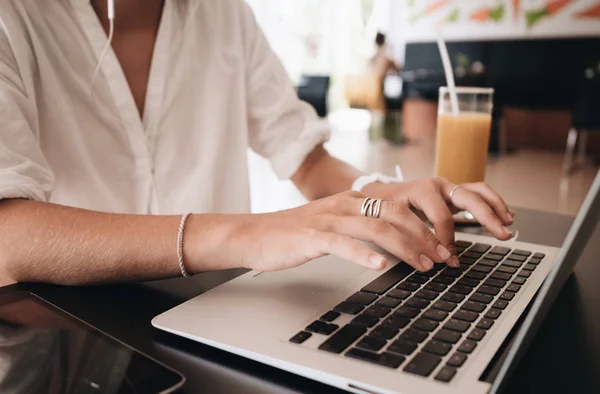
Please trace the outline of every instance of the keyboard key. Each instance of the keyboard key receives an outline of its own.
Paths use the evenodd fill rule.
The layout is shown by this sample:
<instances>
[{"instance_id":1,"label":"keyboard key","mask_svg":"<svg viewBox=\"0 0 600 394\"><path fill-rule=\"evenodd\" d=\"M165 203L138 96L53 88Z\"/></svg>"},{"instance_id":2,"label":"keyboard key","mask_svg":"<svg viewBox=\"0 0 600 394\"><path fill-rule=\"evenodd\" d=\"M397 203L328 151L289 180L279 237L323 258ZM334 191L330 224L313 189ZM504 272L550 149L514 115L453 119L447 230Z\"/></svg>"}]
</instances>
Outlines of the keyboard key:
<instances>
[{"instance_id":1,"label":"keyboard key","mask_svg":"<svg viewBox=\"0 0 600 394\"><path fill-rule=\"evenodd\" d=\"M486 309L487 305L479 302L476 302L468 300L462 305L461 309L474 312L479 313Z\"/></svg>"},{"instance_id":2,"label":"keyboard key","mask_svg":"<svg viewBox=\"0 0 600 394\"><path fill-rule=\"evenodd\" d=\"M347 301L354 302L364 305L368 305L378 298L377 295L363 292L358 292L353 295L347 299Z\"/></svg>"},{"instance_id":3,"label":"keyboard key","mask_svg":"<svg viewBox=\"0 0 600 394\"><path fill-rule=\"evenodd\" d=\"M529 251L516 249L516 250L513 251L513 255L514 254L525 256L530 256L532 252Z\"/></svg>"},{"instance_id":4,"label":"keyboard key","mask_svg":"<svg viewBox=\"0 0 600 394\"><path fill-rule=\"evenodd\" d=\"M461 254L462 253L466 250L465 248L456 246L455 248L457 255Z\"/></svg>"},{"instance_id":5,"label":"keyboard key","mask_svg":"<svg viewBox=\"0 0 600 394\"><path fill-rule=\"evenodd\" d=\"M461 257L465 257L472 258L476 260L478 260L481 256L483 254L479 253L473 252L469 250L470 251L465 252Z\"/></svg>"},{"instance_id":6,"label":"keyboard key","mask_svg":"<svg viewBox=\"0 0 600 394\"><path fill-rule=\"evenodd\" d=\"M380 318L384 317L391 312L391 309L378 305L374 305L365 310L364 314L372 315L377 317Z\"/></svg>"},{"instance_id":7,"label":"keyboard key","mask_svg":"<svg viewBox=\"0 0 600 394\"><path fill-rule=\"evenodd\" d=\"M490 328L491 328L494 322L495 321L489 318L482 318L478 323L476 326L477 328L486 330Z\"/></svg>"},{"instance_id":8,"label":"keyboard key","mask_svg":"<svg viewBox=\"0 0 600 394\"><path fill-rule=\"evenodd\" d=\"M497 287L500 288L504 287L505 286L507 282L504 280L490 278L484 282L484 285Z\"/></svg>"},{"instance_id":9,"label":"keyboard key","mask_svg":"<svg viewBox=\"0 0 600 394\"><path fill-rule=\"evenodd\" d=\"M416 283L410 282L402 282L399 286L398 284L397 289L406 290L412 292L413 292L420 288L420 285Z\"/></svg>"},{"instance_id":10,"label":"keyboard key","mask_svg":"<svg viewBox=\"0 0 600 394\"><path fill-rule=\"evenodd\" d=\"M421 352L414 357L403 369L406 372L411 373L425 377L429 376L441 361L441 357L432 354Z\"/></svg>"},{"instance_id":11,"label":"keyboard key","mask_svg":"<svg viewBox=\"0 0 600 394\"><path fill-rule=\"evenodd\" d=\"M355 348L353 348L345 354L348 357L354 358L363 361L371 362L380 365L395 369L399 367L405 359L405 357L398 355L387 353L379 354Z\"/></svg>"},{"instance_id":12,"label":"keyboard key","mask_svg":"<svg viewBox=\"0 0 600 394\"><path fill-rule=\"evenodd\" d=\"M360 340L356 345L356 347L358 347L369 350L376 351L380 350L383 346L387 344L387 341L383 339L369 335Z\"/></svg>"},{"instance_id":13,"label":"keyboard key","mask_svg":"<svg viewBox=\"0 0 600 394\"><path fill-rule=\"evenodd\" d=\"M531 274L531 271L523 270L521 270L518 274L518 276L522 277L529 278Z\"/></svg>"},{"instance_id":14,"label":"keyboard key","mask_svg":"<svg viewBox=\"0 0 600 394\"><path fill-rule=\"evenodd\" d=\"M400 335L399 339L409 341L416 343L420 343L424 341L428 336L429 334L426 332L418 330L414 328L410 328Z\"/></svg>"},{"instance_id":15,"label":"keyboard key","mask_svg":"<svg viewBox=\"0 0 600 394\"><path fill-rule=\"evenodd\" d=\"M523 262L527 260L527 257L522 255L516 254L514 252L508 256L507 259L513 260L521 262Z\"/></svg>"},{"instance_id":16,"label":"keyboard key","mask_svg":"<svg viewBox=\"0 0 600 394\"><path fill-rule=\"evenodd\" d=\"M348 301L344 301L336 306L335 308L334 306L334 311L352 315L356 315L365 307L361 304L360 304Z\"/></svg>"},{"instance_id":17,"label":"keyboard key","mask_svg":"<svg viewBox=\"0 0 600 394\"><path fill-rule=\"evenodd\" d=\"M438 327L439 323L439 322L431 320L424 318L419 318L413 323L411 327L414 328L424 331L429 332L433 331Z\"/></svg>"},{"instance_id":18,"label":"keyboard key","mask_svg":"<svg viewBox=\"0 0 600 394\"><path fill-rule=\"evenodd\" d=\"M472 244L473 243L466 241L458 240L454 242L457 247L467 248L471 246Z\"/></svg>"},{"instance_id":19,"label":"keyboard key","mask_svg":"<svg viewBox=\"0 0 600 394\"><path fill-rule=\"evenodd\" d=\"M371 327L378 323L379 322L379 318L375 316L367 314L361 314L353 319L350 323L366 327Z\"/></svg>"},{"instance_id":20,"label":"keyboard key","mask_svg":"<svg viewBox=\"0 0 600 394\"><path fill-rule=\"evenodd\" d=\"M505 289L508 291L515 292L515 293L519 291L521 287L522 286L513 282Z\"/></svg>"},{"instance_id":21,"label":"keyboard key","mask_svg":"<svg viewBox=\"0 0 600 394\"><path fill-rule=\"evenodd\" d=\"M390 297L398 299L403 300L407 298L411 295L411 292L404 290L396 289L394 289L385 295L388 297Z\"/></svg>"},{"instance_id":22,"label":"keyboard key","mask_svg":"<svg viewBox=\"0 0 600 394\"><path fill-rule=\"evenodd\" d=\"M340 353L344 350L360 337L366 332L366 328L356 325L348 324L340 329L328 339L319 346L319 349L327 351L334 353Z\"/></svg>"},{"instance_id":23,"label":"keyboard key","mask_svg":"<svg viewBox=\"0 0 600 394\"><path fill-rule=\"evenodd\" d=\"M453 315L453 319L461 320L466 321L471 323L475 321L478 317L478 314L474 312L461 309Z\"/></svg>"},{"instance_id":24,"label":"keyboard key","mask_svg":"<svg viewBox=\"0 0 600 394\"><path fill-rule=\"evenodd\" d=\"M442 300L451 302L455 303L459 303L462 302L465 297L466 296L461 294L450 292L446 293L441 297Z\"/></svg>"},{"instance_id":25,"label":"keyboard key","mask_svg":"<svg viewBox=\"0 0 600 394\"><path fill-rule=\"evenodd\" d=\"M511 279L513 275L496 271L490 277L494 279L497 279L507 281Z\"/></svg>"},{"instance_id":26,"label":"keyboard key","mask_svg":"<svg viewBox=\"0 0 600 394\"><path fill-rule=\"evenodd\" d=\"M472 295L469 299L469 301L472 301L480 303L488 304L493 301L493 296L482 293L476 292L476 293Z\"/></svg>"},{"instance_id":27,"label":"keyboard key","mask_svg":"<svg viewBox=\"0 0 600 394\"><path fill-rule=\"evenodd\" d=\"M509 301L513 299L515 295L515 293L510 291L505 291L505 292L501 294L499 298L503 300L505 300Z\"/></svg>"},{"instance_id":28,"label":"keyboard key","mask_svg":"<svg viewBox=\"0 0 600 394\"><path fill-rule=\"evenodd\" d=\"M410 274L414 272L414 269L404 262L400 262L381 275L366 286L362 288L363 292L373 293L381 295Z\"/></svg>"},{"instance_id":29,"label":"keyboard key","mask_svg":"<svg viewBox=\"0 0 600 394\"><path fill-rule=\"evenodd\" d=\"M533 254L532 258L542 259L546 256L545 255L544 253L538 253L540 252Z\"/></svg>"},{"instance_id":30,"label":"keyboard key","mask_svg":"<svg viewBox=\"0 0 600 394\"><path fill-rule=\"evenodd\" d=\"M386 308L390 308L392 309L398 306L401 302L401 300L395 298L389 297L386 296L376 303L376 305L381 306Z\"/></svg>"},{"instance_id":31,"label":"keyboard key","mask_svg":"<svg viewBox=\"0 0 600 394\"><path fill-rule=\"evenodd\" d=\"M532 258L527 262L531 264L538 265L541 261L541 259L533 258Z\"/></svg>"},{"instance_id":32,"label":"keyboard key","mask_svg":"<svg viewBox=\"0 0 600 394\"><path fill-rule=\"evenodd\" d=\"M462 278L457 282L457 286L458 285L470 287L475 287L479 285L479 281L474 279L468 278Z\"/></svg>"},{"instance_id":33,"label":"keyboard key","mask_svg":"<svg viewBox=\"0 0 600 394\"><path fill-rule=\"evenodd\" d=\"M391 339L397 335L399 331L397 328L388 326L380 325L371 331L370 335L387 340ZM405 326L409 321L407 320Z\"/></svg>"},{"instance_id":34,"label":"keyboard key","mask_svg":"<svg viewBox=\"0 0 600 394\"><path fill-rule=\"evenodd\" d=\"M331 322L335 320L336 318L340 316L340 312L330 311L320 317L320 321L321 320L328 322Z\"/></svg>"},{"instance_id":35,"label":"keyboard key","mask_svg":"<svg viewBox=\"0 0 600 394\"><path fill-rule=\"evenodd\" d=\"M473 279L480 280L484 279L487 275L485 273L473 271L470 271L466 273L464 277Z\"/></svg>"},{"instance_id":36,"label":"keyboard key","mask_svg":"<svg viewBox=\"0 0 600 394\"><path fill-rule=\"evenodd\" d=\"M504 259L504 255L497 254L493 253L489 253L485 255L485 259L491 260L498 261L498 262Z\"/></svg>"},{"instance_id":37,"label":"keyboard key","mask_svg":"<svg viewBox=\"0 0 600 394\"><path fill-rule=\"evenodd\" d=\"M491 247L491 245L480 243L476 243L476 244L472 246L469 250L471 252L484 253L488 251Z\"/></svg>"},{"instance_id":38,"label":"keyboard key","mask_svg":"<svg viewBox=\"0 0 600 394\"><path fill-rule=\"evenodd\" d=\"M522 285L526 282L526 278L525 277L517 276L517 278L516 276L512 282L513 284Z\"/></svg>"},{"instance_id":39,"label":"keyboard key","mask_svg":"<svg viewBox=\"0 0 600 394\"><path fill-rule=\"evenodd\" d=\"M457 293L467 295L472 292L472 288L464 286L458 285L454 285L451 289L451 291Z\"/></svg>"},{"instance_id":40,"label":"keyboard key","mask_svg":"<svg viewBox=\"0 0 600 394\"><path fill-rule=\"evenodd\" d=\"M448 312L443 311L434 309L428 309L422 316L422 317L436 321L441 321L445 320L448 315Z\"/></svg>"},{"instance_id":41,"label":"keyboard key","mask_svg":"<svg viewBox=\"0 0 600 394\"><path fill-rule=\"evenodd\" d=\"M466 264L462 264L462 262L459 267L461 272L461 273L466 271L469 270L470 266Z\"/></svg>"},{"instance_id":42,"label":"keyboard key","mask_svg":"<svg viewBox=\"0 0 600 394\"><path fill-rule=\"evenodd\" d=\"M447 364L447 365L458 368L462 366L466 360L468 356L464 353L456 352L448 359Z\"/></svg>"},{"instance_id":43,"label":"keyboard key","mask_svg":"<svg viewBox=\"0 0 600 394\"><path fill-rule=\"evenodd\" d=\"M318 320L316 320L304 329L307 331L325 335L329 335L339 328L339 326L335 324L332 324L328 323Z\"/></svg>"},{"instance_id":44,"label":"keyboard key","mask_svg":"<svg viewBox=\"0 0 600 394\"><path fill-rule=\"evenodd\" d=\"M498 294L500 292L500 288L492 286L490 286L483 284L485 285L482 285L476 290L481 293L490 295L494 296Z\"/></svg>"},{"instance_id":45,"label":"keyboard key","mask_svg":"<svg viewBox=\"0 0 600 394\"><path fill-rule=\"evenodd\" d=\"M477 328L474 328L469 334L467 338L467 339L477 341L479 341L485 336L486 332L485 330Z\"/></svg>"},{"instance_id":46,"label":"keyboard key","mask_svg":"<svg viewBox=\"0 0 600 394\"><path fill-rule=\"evenodd\" d=\"M494 303L492 307L496 309L504 310L508 305L508 301L499 299Z\"/></svg>"},{"instance_id":47,"label":"keyboard key","mask_svg":"<svg viewBox=\"0 0 600 394\"><path fill-rule=\"evenodd\" d=\"M485 258L479 261L479 264L490 267L494 268L497 264L498 266L499 261L498 261Z\"/></svg>"},{"instance_id":48,"label":"keyboard key","mask_svg":"<svg viewBox=\"0 0 600 394\"><path fill-rule=\"evenodd\" d=\"M426 290L438 292L440 292L444 291L447 287L445 284L437 282L430 282L423 288Z\"/></svg>"},{"instance_id":49,"label":"keyboard key","mask_svg":"<svg viewBox=\"0 0 600 394\"><path fill-rule=\"evenodd\" d=\"M439 292L436 292L428 290L423 289L416 293L415 296L416 297L428 300L432 300L438 297L439 296Z\"/></svg>"},{"instance_id":50,"label":"keyboard key","mask_svg":"<svg viewBox=\"0 0 600 394\"><path fill-rule=\"evenodd\" d=\"M442 328L441 330L437 332L433 338L437 340L452 344L454 344L458 342L462 336L460 332L454 331L448 329Z\"/></svg>"},{"instance_id":51,"label":"keyboard key","mask_svg":"<svg viewBox=\"0 0 600 394\"><path fill-rule=\"evenodd\" d=\"M403 306L399 307L394 313L394 316L403 316L408 318L412 318L416 316L420 313L420 310L418 309L413 308L409 307L403 305Z\"/></svg>"},{"instance_id":52,"label":"keyboard key","mask_svg":"<svg viewBox=\"0 0 600 394\"><path fill-rule=\"evenodd\" d=\"M404 304L404 306L406 306L417 309L422 309L428 306L430 302L431 301L420 298L412 297L411 299L407 300Z\"/></svg>"},{"instance_id":53,"label":"keyboard key","mask_svg":"<svg viewBox=\"0 0 600 394\"><path fill-rule=\"evenodd\" d=\"M505 256L506 255L510 252L510 249L505 247L497 246L496 246L489 252L492 253L497 254Z\"/></svg>"},{"instance_id":54,"label":"keyboard key","mask_svg":"<svg viewBox=\"0 0 600 394\"><path fill-rule=\"evenodd\" d=\"M449 285L453 283L456 279L456 278L450 276L446 276L443 274L441 274L439 275L433 279L433 282L437 282L445 284L445 285Z\"/></svg>"},{"instance_id":55,"label":"keyboard key","mask_svg":"<svg viewBox=\"0 0 600 394\"><path fill-rule=\"evenodd\" d=\"M432 308L447 312L451 312L452 311L457 307L456 303L443 300L439 300L433 304Z\"/></svg>"},{"instance_id":56,"label":"keyboard key","mask_svg":"<svg viewBox=\"0 0 600 394\"><path fill-rule=\"evenodd\" d=\"M501 314L502 313L501 310L497 309L491 309L485 314L485 318L492 319L497 319Z\"/></svg>"},{"instance_id":57,"label":"keyboard key","mask_svg":"<svg viewBox=\"0 0 600 394\"><path fill-rule=\"evenodd\" d=\"M434 379L438 381L445 382L450 382L455 375L456 373L456 369L450 366L443 366L437 374Z\"/></svg>"},{"instance_id":58,"label":"keyboard key","mask_svg":"<svg viewBox=\"0 0 600 394\"><path fill-rule=\"evenodd\" d=\"M423 284L427 282L429 279L429 278L423 275L419 274L412 274L407 280L407 281L412 282L419 284Z\"/></svg>"},{"instance_id":59,"label":"keyboard key","mask_svg":"<svg viewBox=\"0 0 600 394\"><path fill-rule=\"evenodd\" d=\"M453 348L450 344L432 339L423 347L423 351L441 356L444 356L449 353L449 351Z\"/></svg>"},{"instance_id":60,"label":"keyboard key","mask_svg":"<svg viewBox=\"0 0 600 394\"><path fill-rule=\"evenodd\" d=\"M534 271L537 266L533 264L527 263L529 264L527 264L522 268L525 270L530 271Z\"/></svg>"},{"instance_id":61,"label":"keyboard key","mask_svg":"<svg viewBox=\"0 0 600 394\"><path fill-rule=\"evenodd\" d=\"M462 333L466 332L470 326L469 322L462 321L454 319L450 319L442 328L447 329L455 331Z\"/></svg>"},{"instance_id":62,"label":"keyboard key","mask_svg":"<svg viewBox=\"0 0 600 394\"><path fill-rule=\"evenodd\" d=\"M497 271L500 272L504 273L513 274L517 272L517 268L507 266L503 264L499 267L498 267Z\"/></svg>"},{"instance_id":63,"label":"keyboard key","mask_svg":"<svg viewBox=\"0 0 600 394\"><path fill-rule=\"evenodd\" d=\"M484 265L480 265L479 263L476 265L471 269L477 272L481 272L486 274L492 271L492 268Z\"/></svg>"},{"instance_id":64,"label":"keyboard key","mask_svg":"<svg viewBox=\"0 0 600 394\"><path fill-rule=\"evenodd\" d=\"M437 275L439 271L437 270L435 266L434 267L434 268L426 272L419 272L419 275L429 278L431 278Z\"/></svg>"},{"instance_id":65,"label":"keyboard key","mask_svg":"<svg viewBox=\"0 0 600 394\"><path fill-rule=\"evenodd\" d=\"M402 340L396 340L387 348L387 352L388 351L405 355L409 355L413 353L416 349L418 346L416 343L408 341Z\"/></svg>"},{"instance_id":66,"label":"keyboard key","mask_svg":"<svg viewBox=\"0 0 600 394\"><path fill-rule=\"evenodd\" d=\"M410 319L406 317L402 316L400 316L392 315L384 320L382 324L382 325L396 329L401 329L408 325L410 321Z\"/></svg>"},{"instance_id":67,"label":"keyboard key","mask_svg":"<svg viewBox=\"0 0 600 394\"><path fill-rule=\"evenodd\" d=\"M288 340L293 343L300 344L304 342L313 335L309 332L303 331L301 331Z\"/></svg>"},{"instance_id":68,"label":"keyboard key","mask_svg":"<svg viewBox=\"0 0 600 394\"><path fill-rule=\"evenodd\" d=\"M519 268L523 263L518 261L512 260L507 260L501 265L506 266L507 266L515 268Z\"/></svg>"},{"instance_id":69,"label":"keyboard key","mask_svg":"<svg viewBox=\"0 0 600 394\"><path fill-rule=\"evenodd\" d=\"M461 256L460 258L459 256L459 261L461 264L465 264L470 265L474 264L477 260L476 258L467 257L465 256Z\"/></svg>"},{"instance_id":70,"label":"keyboard key","mask_svg":"<svg viewBox=\"0 0 600 394\"><path fill-rule=\"evenodd\" d=\"M464 340L457 350L460 352L468 354L472 353L472 352L476 347L477 346L477 342L470 340Z\"/></svg>"}]
</instances>

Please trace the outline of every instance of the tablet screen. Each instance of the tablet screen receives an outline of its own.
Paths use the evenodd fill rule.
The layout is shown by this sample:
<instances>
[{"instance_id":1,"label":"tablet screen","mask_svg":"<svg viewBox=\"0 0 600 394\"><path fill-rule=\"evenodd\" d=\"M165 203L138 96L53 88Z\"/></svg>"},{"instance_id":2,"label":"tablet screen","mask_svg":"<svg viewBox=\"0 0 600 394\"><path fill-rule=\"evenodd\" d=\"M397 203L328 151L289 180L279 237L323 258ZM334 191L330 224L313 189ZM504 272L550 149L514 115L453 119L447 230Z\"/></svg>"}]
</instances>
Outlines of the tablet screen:
<instances>
[{"instance_id":1,"label":"tablet screen","mask_svg":"<svg viewBox=\"0 0 600 394\"><path fill-rule=\"evenodd\" d=\"M172 370L94 329L29 293L21 292L0 296L0 393L54 394L145 393L169 393L182 384L182 376Z\"/></svg>"}]
</instances>

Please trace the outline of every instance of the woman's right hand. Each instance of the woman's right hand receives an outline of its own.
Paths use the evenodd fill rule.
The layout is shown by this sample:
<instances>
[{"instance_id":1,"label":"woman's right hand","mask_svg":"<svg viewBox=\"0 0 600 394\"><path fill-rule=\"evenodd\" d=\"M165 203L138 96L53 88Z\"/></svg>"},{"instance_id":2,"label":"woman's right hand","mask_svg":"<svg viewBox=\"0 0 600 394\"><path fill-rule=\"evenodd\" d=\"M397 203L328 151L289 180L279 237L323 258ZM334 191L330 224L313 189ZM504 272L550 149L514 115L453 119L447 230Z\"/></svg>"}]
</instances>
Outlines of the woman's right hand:
<instances>
[{"instance_id":1,"label":"woman's right hand","mask_svg":"<svg viewBox=\"0 0 600 394\"><path fill-rule=\"evenodd\" d=\"M184 244L185 262L191 272L199 271L195 267L206 269L217 269L243 267L260 271L275 271L294 267L319 257L332 254L374 270L384 269L387 261L382 255L356 240L372 242L420 271L429 271L435 262L447 261L451 253L444 248L434 234L409 207L388 200L382 203L379 218L362 217L360 213L365 196L357 192L349 191L309 203L294 209L267 214L251 215L199 215L190 217L186 229Z\"/></svg>"}]
</instances>

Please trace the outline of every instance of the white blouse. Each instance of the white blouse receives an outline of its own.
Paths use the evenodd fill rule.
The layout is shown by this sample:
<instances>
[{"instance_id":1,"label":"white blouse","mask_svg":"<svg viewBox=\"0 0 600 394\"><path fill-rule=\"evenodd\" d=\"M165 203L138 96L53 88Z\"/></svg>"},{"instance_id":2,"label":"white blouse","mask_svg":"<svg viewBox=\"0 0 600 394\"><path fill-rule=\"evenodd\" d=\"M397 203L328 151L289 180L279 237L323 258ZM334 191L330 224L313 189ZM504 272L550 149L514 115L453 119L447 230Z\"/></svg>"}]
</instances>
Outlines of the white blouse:
<instances>
[{"instance_id":1,"label":"white blouse","mask_svg":"<svg viewBox=\"0 0 600 394\"><path fill-rule=\"evenodd\" d=\"M294 174L310 151L327 139L329 132L317 118L311 107L299 100L288 76L257 25L250 9L240 0L166 0L154 52L143 118L139 114L123 72L114 53L110 51L105 59L91 95L93 73L107 37L88 0L5 0L0 3L0 198L27 198L108 212L150 214L173 214L187 212L211 212L240 213L250 211L247 152L249 147L269 160L279 178L285 179Z\"/></svg>"}]
</instances>

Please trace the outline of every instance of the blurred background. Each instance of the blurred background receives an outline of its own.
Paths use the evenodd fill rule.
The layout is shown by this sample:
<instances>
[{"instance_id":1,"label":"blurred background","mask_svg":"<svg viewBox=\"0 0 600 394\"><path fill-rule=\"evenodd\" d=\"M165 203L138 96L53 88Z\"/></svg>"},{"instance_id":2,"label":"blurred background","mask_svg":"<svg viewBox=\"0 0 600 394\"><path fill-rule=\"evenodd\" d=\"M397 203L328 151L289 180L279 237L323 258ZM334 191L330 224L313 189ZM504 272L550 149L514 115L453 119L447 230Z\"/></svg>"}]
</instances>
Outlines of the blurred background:
<instances>
[{"instance_id":1,"label":"blurred background","mask_svg":"<svg viewBox=\"0 0 600 394\"><path fill-rule=\"evenodd\" d=\"M447 43L457 86L494 87L494 109L486 181L498 190L512 205L572 215L576 213L597 171L600 155L600 55L600 0L247 0L266 36L297 88L299 97L313 106L323 121L332 125L332 139L326 146L330 152L367 172L381 171L391 175L399 164L407 181L433 175L438 89L447 84L435 39L435 30L438 26ZM278 182L264 159L250 153L250 172L254 212L272 211L300 204L304 201L289 182Z\"/></svg>"}]
</instances>

